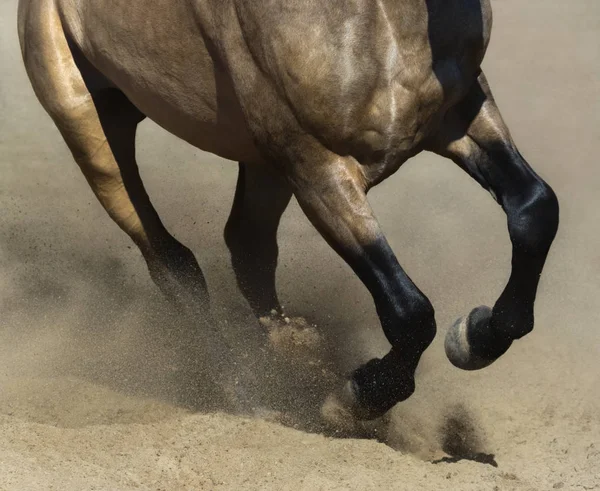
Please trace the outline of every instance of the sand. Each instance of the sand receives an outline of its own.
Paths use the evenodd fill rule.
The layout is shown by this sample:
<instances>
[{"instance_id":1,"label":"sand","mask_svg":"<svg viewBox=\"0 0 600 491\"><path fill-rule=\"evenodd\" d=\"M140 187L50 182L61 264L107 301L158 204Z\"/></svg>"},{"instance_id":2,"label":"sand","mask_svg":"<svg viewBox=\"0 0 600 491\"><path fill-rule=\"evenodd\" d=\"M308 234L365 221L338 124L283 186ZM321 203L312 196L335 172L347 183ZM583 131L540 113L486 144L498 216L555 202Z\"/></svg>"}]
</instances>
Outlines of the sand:
<instances>
[{"instance_id":1,"label":"sand","mask_svg":"<svg viewBox=\"0 0 600 491\"><path fill-rule=\"evenodd\" d=\"M211 346L197 326L184 323L157 292L136 249L99 207L54 127L35 99L21 64L16 37L16 0L0 0L0 383L0 490L177 490L181 489L398 490L600 490L600 259L598 133L600 114L600 4L595 0L573 0L569 2L493 0L495 27L484 67L505 118L523 154L556 191L561 203L561 226L539 289L535 330L488 369L467 374L451 366L443 353L443 336L453 321L479 304L492 304L502 288L510 268L510 246L503 213L488 195L451 163L428 153L411 160L397 174L371 192L371 202L401 263L435 305L439 334L418 368L416 395L392 409L388 417L347 436L323 425L318 410L332 386L349 370L387 349L368 292L309 225L294 201L284 216L280 231L279 291L292 323L272 337L281 351L259 376L270 401L264 412L251 418L226 412L211 395L210 371L200 353ZM234 195L236 165L196 150L145 120L138 135L141 172L154 203L171 232L195 252L206 275L213 301L213 314L230 341L242 368L255 359L249 343L261 329L236 287L221 233Z\"/></svg>"}]
</instances>

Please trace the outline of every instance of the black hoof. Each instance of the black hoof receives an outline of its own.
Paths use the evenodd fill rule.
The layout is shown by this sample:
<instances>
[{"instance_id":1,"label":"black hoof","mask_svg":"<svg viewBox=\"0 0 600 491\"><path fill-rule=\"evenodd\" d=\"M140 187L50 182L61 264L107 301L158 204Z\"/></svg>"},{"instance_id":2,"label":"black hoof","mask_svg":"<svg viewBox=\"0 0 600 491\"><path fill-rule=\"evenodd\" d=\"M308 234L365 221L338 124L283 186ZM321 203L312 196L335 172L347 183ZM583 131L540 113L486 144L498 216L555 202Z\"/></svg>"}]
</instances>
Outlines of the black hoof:
<instances>
[{"instance_id":1,"label":"black hoof","mask_svg":"<svg viewBox=\"0 0 600 491\"><path fill-rule=\"evenodd\" d=\"M384 413L375 412L361 405L358 400L353 381L348 380L343 387L328 396L321 408L321 415L326 422L339 430L351 433L356 431L359 426L361 421L367 421L375 419Z\"/></svg>"},{"instance_id":2,"label":"black hoof","mask_svg":"<svg viewBox=\"0 0 600 491\"><path fill-rule=\"evenodd\" d=\"M407 399L414 393L415 387L414 373L417 363L405 361L403 362L394 356L388 355L382 359L374 359L357 369L352 376L341 389L330 396L322 408L322 414L326 420L345 419L364 421L371 421L382 417L399 402Z\"/></svg>"},{"instance_id":3,"label":"black hoof","mask_svg":"<svg viewBox=\"0 0 600 491\"><path fill-rule=\"evenodd\" d=\"M486 306L480 306L471 311L468 316L458 319L448 331L445 340L445 351L448 358L453 365L464 370L478 370L486 367L493 363L497 358L486 358L477 354L473 348L471 341L476 335L484 330L489 329L489 322L492 315L492 310Z\"/></svg>"},{"instance_id":4,"label":"black hoof","mask_svg":"<svg viewBox=\"0 0 600 491\"><path fill-rule=\"evenodd\" d=\"M353 381L347 381L347 383L337 391L328 396L321 408L321 415L326 425L325 432L329 431L338 436L353 438L376 438L386 433L389 422L389 418L384 414L375 414L369 411L365 411L365 408L358 403L353 386Z\"/></svg>"}]
</instances>

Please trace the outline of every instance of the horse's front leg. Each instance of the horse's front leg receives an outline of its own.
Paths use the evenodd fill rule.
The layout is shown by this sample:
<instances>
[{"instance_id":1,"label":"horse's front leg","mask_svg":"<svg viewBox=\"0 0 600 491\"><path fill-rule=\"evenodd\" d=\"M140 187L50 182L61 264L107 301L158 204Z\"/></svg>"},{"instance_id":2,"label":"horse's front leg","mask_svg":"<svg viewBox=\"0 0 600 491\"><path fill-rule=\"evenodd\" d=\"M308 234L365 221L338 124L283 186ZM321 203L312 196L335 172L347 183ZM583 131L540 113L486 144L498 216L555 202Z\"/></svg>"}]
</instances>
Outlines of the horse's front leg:
<instances>
[{"instance_id":1,"label":"horse's front leg","mask_svg":"<svg viewBox=\"0 0 600 491\"><path fill-rule=\"evenodd\" d=\"M355 160L326 154L320 155L317 162L304 162L294 166L289 176L295 194L301 207L313 224L332 247L351 267L372 294L380 321L392 349L381 359L374 359L355 370L345 387L338 396L343 405L343 409L359 419L373 419L382 415L398 402L408 398L415 389L414 374L421 355L432 341L436 331L433 307L428 299L415 285L400 266L381 229L366 198L366 181L359 165Z\"/></svg>"},{"instance_id":2,"label":"horse's front leg","mask_svg":"<svg viewBox=\"0 0 600 491\"><path fill-rule=\"evenodd\" d=\"M490 192L506 212L509 232L512 245L512 270L507 285L492 309L479 306L463 319L459 319L449 331L446 338L446 353L453 364L465 370L479 369L489 365L508 350L513 341L522 337L534 328L534 305L539 279L558 226L559 209L557 199L551 188L529 166L517 149L493 99L485 77L482 73L477 82L463 101L448 113L440 131L432 141L430 149L451 158Z\"/></svg>"}]
</instances>

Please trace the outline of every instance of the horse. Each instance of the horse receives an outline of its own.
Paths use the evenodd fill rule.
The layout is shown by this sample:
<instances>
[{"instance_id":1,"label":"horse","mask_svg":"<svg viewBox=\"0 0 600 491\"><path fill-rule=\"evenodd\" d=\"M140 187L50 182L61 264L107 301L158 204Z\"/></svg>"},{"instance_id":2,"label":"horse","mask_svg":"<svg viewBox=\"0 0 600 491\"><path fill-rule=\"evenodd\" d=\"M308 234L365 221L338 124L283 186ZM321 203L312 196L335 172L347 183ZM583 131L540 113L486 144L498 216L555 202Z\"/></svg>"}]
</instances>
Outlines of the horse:
<instances>
[{"instance_id":1,"label":"horse","mask_svg":"<svg viewBox=\"0 0 600 491\"><path fill-rule=\"evenodd\" d=\"M233 206L223 232L239 287L256 317L282 312L275 286L278 249L276 234L280 218L293 195L314 227L355 273L371 294L384 333L391 346L387 354L356 368L330 396L357 420L375 420L414 393L416 365L436 334L434 306L405 272L386 240L367 198L368 191L424 150L451 159L490 193L505 212L512 246L512 269L507 283L493 307L479 306L460 319L446 332L445 350L450 363L464 370L478 370L490 365L508 350L512 343L532 331L537 287L559 224L559 204L554 191L522 157L502 117L481 66L490 38L493 17L489 0L318 0L253 2L241 0L19 0L18 31L24 65L35 94L61 134L96 197L113 220L139 248L154 282L168 298L210 308L204 276L192 252L169 233L153 206L140 178L135 155L136 127L146 117L197 148L238 163L239 171Z\"/></svg>"}]
</instances>

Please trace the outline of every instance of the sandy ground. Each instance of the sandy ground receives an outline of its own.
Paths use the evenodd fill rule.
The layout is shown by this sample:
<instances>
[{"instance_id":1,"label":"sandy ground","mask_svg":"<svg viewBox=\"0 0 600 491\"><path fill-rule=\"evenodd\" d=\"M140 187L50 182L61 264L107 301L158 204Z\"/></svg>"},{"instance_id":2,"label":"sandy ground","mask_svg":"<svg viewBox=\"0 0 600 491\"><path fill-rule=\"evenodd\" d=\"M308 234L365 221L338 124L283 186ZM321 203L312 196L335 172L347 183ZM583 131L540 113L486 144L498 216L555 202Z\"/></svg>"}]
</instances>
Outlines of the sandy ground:
<instances>
[{"instance_id":1,"label":"sandy ground","mask_svg":"<svg viewBox=\"0 0 600 491\"><path fill-rule=\"evenodd\" d=\"M366 290L312 229L294 202L282 222L279 286L286 310L315 324L322 339L321 351L300 350L263 382L283 418L240 418L209 405L204 368L197 358L197 334L182 322L155 291L140 256L96 202L53 125L35 100L22 67L16 41L15 0L0 0L0 324L0 490L352 489L451 490L600 490L600 280L599 230L600 4L597 0L545 1L494 0L495 28L485 67L503 113L523 154L554 187L561 201L561 227L543 277L536 306L536 329L494 365L476 374L453 369L443 354L443 335L452 321L478 304L492 304L506 280L510 264L510 246L502 212L487 194L452 164L432 155L421 155L371 193L373 205L401 262L435 304L440 334L420 364L417 392L362 438L341 438L322 432L316 414L335 373L343 373L387 348ZM244 341L258 326L237 290L221 235L233 195L236 166L189 147L147 121L138 135L141 172L156 206L171 232L196 252L210 286L215 312L230 339Z\"/></svg>"}]
</instances>

